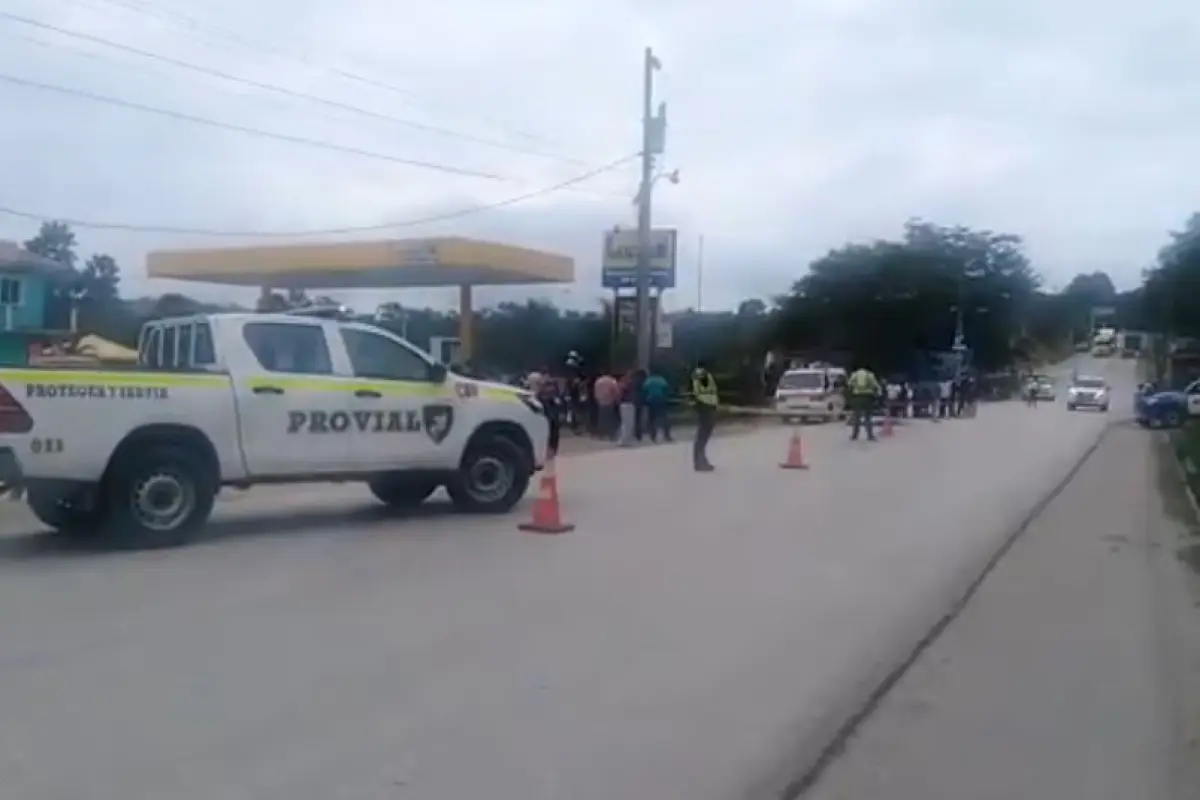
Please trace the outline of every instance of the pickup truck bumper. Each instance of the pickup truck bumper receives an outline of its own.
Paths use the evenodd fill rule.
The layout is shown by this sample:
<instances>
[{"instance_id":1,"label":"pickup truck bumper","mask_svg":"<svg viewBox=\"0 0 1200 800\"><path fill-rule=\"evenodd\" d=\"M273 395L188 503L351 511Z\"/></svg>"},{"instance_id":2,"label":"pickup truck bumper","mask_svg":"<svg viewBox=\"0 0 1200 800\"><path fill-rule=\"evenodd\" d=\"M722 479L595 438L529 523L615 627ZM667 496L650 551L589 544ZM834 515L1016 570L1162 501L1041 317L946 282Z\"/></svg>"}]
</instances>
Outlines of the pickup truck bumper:
<instances>
[{"instance_id":1,"label":"pickup truck bumper","mask_svg":"<svg viewBox=\"0 0 1200 800\"><path fill-rule=\"evenodd\" d=\"M23 487L25 480L22 468L12 448L3 446L0 450L0 483L5 489L12 490Z\"/></svg>"}]
</instances>

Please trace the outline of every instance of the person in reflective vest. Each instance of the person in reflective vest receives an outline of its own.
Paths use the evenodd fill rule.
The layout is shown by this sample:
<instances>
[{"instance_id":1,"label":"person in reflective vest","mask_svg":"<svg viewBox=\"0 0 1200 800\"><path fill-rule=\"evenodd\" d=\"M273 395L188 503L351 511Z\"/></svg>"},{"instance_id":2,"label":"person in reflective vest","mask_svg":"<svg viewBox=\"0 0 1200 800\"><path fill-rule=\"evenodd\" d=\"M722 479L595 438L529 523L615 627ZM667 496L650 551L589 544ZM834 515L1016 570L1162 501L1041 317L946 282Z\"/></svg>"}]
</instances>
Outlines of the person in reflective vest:
<instances>
[{"instance_id":1,"label":"person in reflective vest","mask_svg":"<svg viewBox=\"0 0 1200 800\"><path fill-rule=\"evenodd\" d=\"M718 388L715 380L703 362L700 362L692 373L691 384L692 393L697 415L697 425L693 447L693 464L696 471L709 472L714 469L708 459L706 449L715 427L717 409L719 402Z\"/></svg>"},{"instance_id":2,"label":"person in reflective vest","mask_svg":"<svg viewBox=\"0 0 1200 800\"><path fill-rule=\"evenodd\" d=\"M861 427L865 426L868 440L875 441L872 414L881 392L881 387L876 377L870 370L860 367L849 376L847 387L849 404L852 416L852 425L851 440L858 440Z\"/></svg>"}]
</instances>

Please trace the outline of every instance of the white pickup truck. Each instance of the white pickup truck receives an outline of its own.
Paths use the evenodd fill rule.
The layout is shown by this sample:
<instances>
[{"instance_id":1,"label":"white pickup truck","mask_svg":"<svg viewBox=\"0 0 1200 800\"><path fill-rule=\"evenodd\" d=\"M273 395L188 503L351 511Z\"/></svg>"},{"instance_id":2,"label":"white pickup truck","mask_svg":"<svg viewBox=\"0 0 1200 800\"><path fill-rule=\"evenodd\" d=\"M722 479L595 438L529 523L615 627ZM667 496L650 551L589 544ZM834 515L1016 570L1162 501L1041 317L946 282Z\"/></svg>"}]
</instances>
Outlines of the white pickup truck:
<instances>
[{"instance_id":1,"label":"white pickup truck","mask_svg":"<svg viewBox=\"0 0 1200 800\"><path fill-rule=\"evenodd\" d=\"M382 329L360 323L277 314L231 313L156 320L142 328L137 369L101 370L38 368L0 369L0 479L23 490L31 509L44 523L61 531L98 536L117 546L159 547L183 544L208 520L220 487L289 482L364 481L379 500L393 506L416 506L443 485L461 511L502 513L511 509L525 493L533 473L544 465L549 430L543 407L526 391L454 375L424 352Z\"/></svg>"}]
</instances>

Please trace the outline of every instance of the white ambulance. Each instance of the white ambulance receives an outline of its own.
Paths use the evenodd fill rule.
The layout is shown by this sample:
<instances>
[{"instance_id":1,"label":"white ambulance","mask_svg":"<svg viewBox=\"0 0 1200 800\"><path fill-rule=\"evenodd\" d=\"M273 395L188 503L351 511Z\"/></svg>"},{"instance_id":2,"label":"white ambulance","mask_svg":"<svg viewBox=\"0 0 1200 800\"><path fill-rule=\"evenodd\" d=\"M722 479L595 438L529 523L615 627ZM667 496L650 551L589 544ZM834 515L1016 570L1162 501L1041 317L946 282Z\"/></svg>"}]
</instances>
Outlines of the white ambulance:
<instances>
[{"instance_id":1,"label":"white ambulance","mask_svg":"<svg viewBox=\"0 0 1200 800\"><path fill-rule=\"evenodd\" d=\"M777 385L775 393L775 408L786 424L796 420L803 422L814 420L823 422L842 419L846 417L844 390L847 374L844 368L822 365L811 365L806 367L789 369L783 373Z\"/></svg>"}]
</instances>

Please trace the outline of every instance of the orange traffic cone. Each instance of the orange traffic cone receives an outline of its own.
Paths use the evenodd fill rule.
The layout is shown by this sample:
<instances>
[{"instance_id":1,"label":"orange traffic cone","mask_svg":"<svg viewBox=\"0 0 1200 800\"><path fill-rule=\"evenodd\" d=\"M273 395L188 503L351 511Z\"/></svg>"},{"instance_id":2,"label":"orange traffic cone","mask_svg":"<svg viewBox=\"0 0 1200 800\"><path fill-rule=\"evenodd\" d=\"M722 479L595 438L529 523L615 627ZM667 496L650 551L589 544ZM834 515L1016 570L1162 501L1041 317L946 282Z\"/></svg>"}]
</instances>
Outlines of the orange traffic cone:
<instances>
[{"instance_id":1,"label":"orange traffic cone","mask_svg":"<svg viewBox=\"0 0 1200 800\"><path fill-rule=\"evenodd\" d=\"M540 480L539 494L535 500L531 522L518 525L521 531L549 534L560 534L574 530L575 526L562 521L554 459L548 460Z\"/></svg>"},{"instance_id":2,"label":"orange traffic cone","mask_svg":"<svg viewBox=\"0 0 1200 800\"><path fill-rule=\"evenodd\" d=\"M792 434L789 443L786 460L779 465L784 469L809 469L808 465L804 460L801 435L798 428L793 428Z\"/></svg>"}]
</instances>

